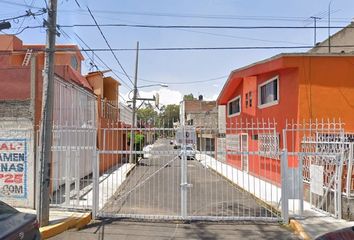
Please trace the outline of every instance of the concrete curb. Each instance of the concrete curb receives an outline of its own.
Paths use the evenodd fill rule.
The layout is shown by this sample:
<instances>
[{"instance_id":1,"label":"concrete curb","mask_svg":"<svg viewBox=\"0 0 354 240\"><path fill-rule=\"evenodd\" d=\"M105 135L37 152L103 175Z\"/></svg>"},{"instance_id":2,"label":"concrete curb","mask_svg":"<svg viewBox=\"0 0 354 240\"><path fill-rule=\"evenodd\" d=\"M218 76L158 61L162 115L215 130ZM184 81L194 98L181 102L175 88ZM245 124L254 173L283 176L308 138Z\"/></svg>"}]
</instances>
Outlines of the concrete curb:
<instances>
[{"instance_id":1,"label":"concrete curb","mask_svg":"<svg viewBox=\"0 0 354 240\"><path fill-rule=\"evenodd\" d=\"M298 235L303 239L306 240L310 240L312 239L305 231L302 226L297 220L293 219L291 219L289 225L290 228Z\"/></svg>"},{"instance_id":2,"label":"concrete curb","mask_svg":"<svg viewBox=\"0 0 354 240\"><path fill-rule=\"evenodd\" d=\"M86 214L82 214L82 216L72 216L59 223L43 227L40 228L41 238L42 239L47 239L54 236L59 234L67 230L72 228L76 228L78 230L84 227L90 222L92 218L92 214L90 213L84 213Z\"/></svg>"}]
</instances>

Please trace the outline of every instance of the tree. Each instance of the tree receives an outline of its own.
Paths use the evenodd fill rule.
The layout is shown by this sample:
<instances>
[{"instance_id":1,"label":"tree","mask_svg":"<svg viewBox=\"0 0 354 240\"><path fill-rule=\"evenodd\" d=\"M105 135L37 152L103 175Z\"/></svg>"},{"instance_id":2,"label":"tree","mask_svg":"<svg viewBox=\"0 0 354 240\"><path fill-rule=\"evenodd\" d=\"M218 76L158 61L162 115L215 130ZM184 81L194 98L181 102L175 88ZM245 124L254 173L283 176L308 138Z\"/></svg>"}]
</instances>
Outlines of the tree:
<instances>
[{"instance_id":1,"label":"tree","mask_svg":"<svg viewBox=\"0 0 354 240\"><path fill-rule=\"evenodd\" d=\"M149 103L147 104L146 104L144 108L141 108L137 110L137 115L138 123L140 123L141 122L146 124L147 123L152 124L155 120L157 118L158 114L155 110L153 106Z\"/></svg>"},{"instance_id":2,"label":"tree","mask_svg":"<svg viewBox=\"0 0 354 240\"><path fill-rule=\"evenodd\" d=\"M187 95L184 95L183 100L195 100L196 98L195 99L192 93L191 93Z\"/></svg>"},{"instance_id":3,"label":"tree","mask_svg":"<svg viewBox=\"0 0 354 240\"><path fill-rule=\"evenodd\" d=\"M169 105L167 105L162 108L162 110L159 115L160 122L162 125L162 127L172 128L173 126L173 122L175 122L179 121L179 105L173 104Z\"/></svg>"}]
</instances>

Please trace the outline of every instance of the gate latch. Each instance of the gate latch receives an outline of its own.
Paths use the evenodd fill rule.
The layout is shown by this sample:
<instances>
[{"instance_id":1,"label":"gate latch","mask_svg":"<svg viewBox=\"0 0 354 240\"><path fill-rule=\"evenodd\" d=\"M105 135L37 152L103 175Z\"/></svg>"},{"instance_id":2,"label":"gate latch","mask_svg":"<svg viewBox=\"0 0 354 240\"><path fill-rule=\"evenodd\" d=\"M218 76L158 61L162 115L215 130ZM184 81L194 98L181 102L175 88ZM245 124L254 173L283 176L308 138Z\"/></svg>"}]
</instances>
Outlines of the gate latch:
<instances>
[{"instance_id":1,"label":"gate latch","mask_svg":"<svg viewBox=\"0 0 354 240\"><path fill-rule=\"evenodd\" d=\"M180 186L184 188L189 188L193 187L193 184L183 183L181 183Z\"/></svg>"}]
</instances>

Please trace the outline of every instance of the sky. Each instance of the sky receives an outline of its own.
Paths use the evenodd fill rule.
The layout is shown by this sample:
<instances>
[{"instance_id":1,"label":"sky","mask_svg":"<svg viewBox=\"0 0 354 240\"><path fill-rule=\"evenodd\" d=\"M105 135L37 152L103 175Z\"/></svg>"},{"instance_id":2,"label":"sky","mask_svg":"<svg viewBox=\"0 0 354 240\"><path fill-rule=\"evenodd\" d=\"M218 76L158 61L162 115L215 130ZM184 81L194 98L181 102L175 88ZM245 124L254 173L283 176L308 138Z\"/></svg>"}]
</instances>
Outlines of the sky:
<instances>
[{"instance_id":1,"label":"sky","mask_svg":"<svg viewBox=\"0 0 354 240\"><path fill-rule=\"evenodd\" d=\"M318 0L298 0L294 1L274 0L177 0L128 0L58 0L58 25L95 24L88 12L87 7L91 10L98 23L166 25L265 26L313 26L311 16L322 17L317 23L318 26L327 26L329 3L331 7L331 26L346 26L352 20L354 11L354 0L334 0L330 1ZM205 100L215 100L220 92L229 74L233 70L278 54L282 52L299 52L307 49L280 49L259 49L255 50L219 50L197 51L139 51L138 79L139 93L141 97L150 97L157 92L160 94L160 104L178 103L185 94L203 95ZM161 29L118 27L102 27L103 32L112 48L125 48L134 49L138 40L141 48L182 47L236 47L259 46L310 46L314 44L314 29L308 29ZM113 55L109 51L92 53L84 54L85 60L82 64L84 73L89 72L92 61L101 70L107 70L106 66L100 62L99 57L113 71L107 74L119 79L122 84L120 90L122 102L129 100L135 68L136 51L117 51L116 56L130 78L126 77ZM61 34L56 41L61 44L72 43L77 44L83 48L87 48L77 35L92 49L107 48L107 44L96 27L76 27L72 28L61 28ZM29 9L33 12L46 6L45 0L0 0L0 19L22 15ZM45 44L46 35L44 28L28 29L17 35L25 43ZM8 34L16 33L25 27L42 25L44 15L34 18L25 18L12 23L12 29L2 31ZM317 43L328 37L328 29L316 29ZM159 86L143 87L143 86L164 83L169 86L165 88ZM332 34L338 30L332 29Z\"/></svg>"}]
</instances>

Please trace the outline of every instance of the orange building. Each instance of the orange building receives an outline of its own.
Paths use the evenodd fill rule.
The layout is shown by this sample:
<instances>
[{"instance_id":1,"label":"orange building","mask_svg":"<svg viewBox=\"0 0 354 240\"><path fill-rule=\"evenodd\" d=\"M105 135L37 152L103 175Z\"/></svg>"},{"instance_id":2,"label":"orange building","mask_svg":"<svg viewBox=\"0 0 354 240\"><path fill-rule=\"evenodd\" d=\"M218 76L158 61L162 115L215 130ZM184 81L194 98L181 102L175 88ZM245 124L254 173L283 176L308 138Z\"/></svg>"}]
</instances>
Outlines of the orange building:
<instances>
[{"instance_id":1,"label":"orange building","mask_svg":"<svg viewBox=\"0 0 354 240\"><path fill-rule=\"evenodd\" d=\"M41 112L42 100L42 91L43 79L42 72L44 68L44 53L45 45L24 45L20 39L13 35L0 35L0 73L1 77L0 86L1 91L0 100L9 101L9 100L32 101L31 105L32 109L35 127L39 124ZM72 50L73 51L57 52L55 55L55 74L63 80L75 84L92 93L92 88L84 76L81 75L81 62L84 58L76 45L56 45L56 48Z\"/></svg>"},{"instance_id":2,"label":"orange building","mask_svg":"<svg viewBox=\"0 0 354 240\"><path fill-rule=\"evenodd\" d=\"M94 92L97 97L97 117L98 115L97 124L98 139L97 146L100 151L113 151L118 149L123 151L128 149L127 142L127 130L110 130L110 128L125 128L124 124L120 120L120 114L118 101L119 89L120 83L115 79L111 77L105 77L104 74L107 71L98 71L94 72L90 72L86 77L86 78L92 87ZM100 161L99 168L101 173L121 163L123 157L122 154L111 153L109 154L103 153L105 154L100 154Z\"/></svg>"},{"instance_id":3,"label":"orange building","mask_svg":"<svg viewBox=\"0 0 354 240\"><path fill-rule=\"evenodd\" d=\"M300 122L304 119L308 121L319 119L341 119L345 124L345 132L354 132L354 54L324 54L300 53L298 54L281 54L236 70L232 71L217 100L218 105L226 105L226 147L229 135L233 134L232 126L236 122L247 119L250 121L258 119L270 119L276 123L275 128L278 148L282 149L282 131L285 127L287 119L296 122ZM228 162L253 174L280 183L280 162L278 157L254 157L250 156L244 159L229 154L226 158ZM241 138L242 151L255 151L260 147L261 135L246 133ZM296 166L298 161L289 159L289 166ZM297 135L297 143L301 136ZM247 170L242 166L247 165Z\"/></svg>"}]
</instances>

